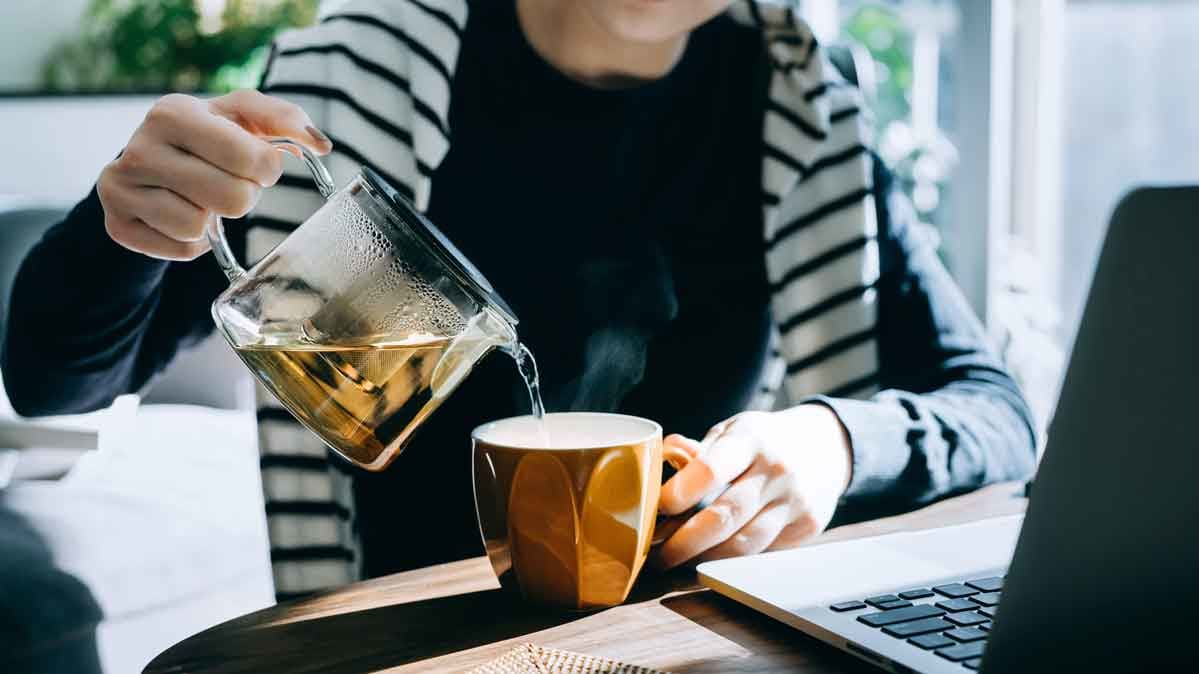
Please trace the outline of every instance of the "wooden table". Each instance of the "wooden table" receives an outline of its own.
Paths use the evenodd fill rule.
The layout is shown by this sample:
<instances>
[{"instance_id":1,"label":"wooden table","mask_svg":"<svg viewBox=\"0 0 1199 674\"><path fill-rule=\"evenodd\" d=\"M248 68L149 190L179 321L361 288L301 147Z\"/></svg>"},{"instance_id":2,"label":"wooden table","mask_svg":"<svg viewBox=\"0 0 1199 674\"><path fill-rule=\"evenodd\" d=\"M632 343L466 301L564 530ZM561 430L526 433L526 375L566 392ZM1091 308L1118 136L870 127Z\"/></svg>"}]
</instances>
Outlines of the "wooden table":
<instances>
[{"instance_id":1,"label":"wooden table","mask_svg":"<svg viewBox=\"0 0 1199 674\"><path fill-rule=\"evenodd\" d=\"M644 573L627 604L592 614L550 612L530 606L500 591L486 558L480 557L366 581L313 597L273 606L221 624L180 642L157 657L145 670L149 674L192 672L463 672L497 657L524 642L594 655L673 672L819 672L874 671L850 656L696 585L694 571L661 576ZM1009 482L941 502L910 514L833 529L810 542L815 544L901 531L914 531L1024 511L1023 486Z\"/></svg>"}]
</instances>

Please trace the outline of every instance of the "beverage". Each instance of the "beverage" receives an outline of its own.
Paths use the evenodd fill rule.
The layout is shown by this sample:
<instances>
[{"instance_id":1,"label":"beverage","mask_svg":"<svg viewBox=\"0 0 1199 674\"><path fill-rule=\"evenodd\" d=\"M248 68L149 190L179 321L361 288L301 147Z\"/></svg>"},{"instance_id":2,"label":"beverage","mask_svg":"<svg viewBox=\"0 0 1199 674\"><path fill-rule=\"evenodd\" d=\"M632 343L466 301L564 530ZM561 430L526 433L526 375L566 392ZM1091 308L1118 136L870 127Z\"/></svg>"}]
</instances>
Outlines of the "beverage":
<instances>
[{"instance_id":1,"label":"beverage","mask_svg":"<svg viewBox=\"0 0 1199 674\"><path fill-rule=\"evenodd\" d=\"M518 370L526 386L530 399L531 414L541 420L545 415L544 405L541 397L539 385L539 374L536 362L531 351L522 343L517 343L514 349L508 350L516 362Z\"/></svg>"},{"instance_id":2,"label":"beverage","mask_svg":"<svg viewBox=\"0 0 1199 674\"><path fill-rule=\"evenodd\" d=\"M654 422L624 415L589 413L554 413L539 419L530 415L485 424L472 433L474 482L478 520L488 555L503 587L514 588L533 601L578 609L611 606L624 601L648 553L656 517L663 458L660 426ZM682 467L689 457L672 449L669 459L673 466Z\"/></svg>"},{"instance_id":3,"label":"beverage","mask_svg":"<svg viewBox=\"0 0 1199 674\"><path fill-rule=\"evenodd\" d=\"M277 398L306 426L344 456L369 469L382 469L399 450L413 430L439 406L443 398L434 394L433 375L451 343L448 338L391 343L343 346L297 343L287 345L249 346L236 349L239 356Z\"/></svg>"},{"instance_id":4,"label":"beverage","mask_svg":"<svg viewBox=\"0 0 1199 674\"><path fill-rule=\"evenodd\" d=\"M294 327L284 324L273 325L267 341L235 348L244 363L296 418L346 458L370 470L383 470L399 453L417 427L434 412L486 351L496 346L513 357L529 391L531 409L538 418L543 414L536 364L530 351L520 342L504 343L484 327L482 319L470 323L453 339L420 332L392 342L383 337L336 339L337 332L317 329L310 320ZM325 311L323 323L328 329L331 312ZM333 325L345 325L346 321L332 321Z\"/></svg>"}]
</instances>

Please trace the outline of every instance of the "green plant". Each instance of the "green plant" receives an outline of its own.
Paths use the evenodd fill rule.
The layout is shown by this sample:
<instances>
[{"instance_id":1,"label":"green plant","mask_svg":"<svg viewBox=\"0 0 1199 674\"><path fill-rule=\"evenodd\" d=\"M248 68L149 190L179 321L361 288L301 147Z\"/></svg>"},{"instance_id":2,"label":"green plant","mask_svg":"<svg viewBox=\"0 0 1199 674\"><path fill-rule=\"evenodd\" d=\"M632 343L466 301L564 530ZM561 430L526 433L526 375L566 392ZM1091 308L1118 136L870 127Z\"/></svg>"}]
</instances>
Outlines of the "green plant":
<instances>
[{"instance_id":1,"label":"green plant","mask_svg":"<svg viewBox=\"0 0 1199 674\"><path fill-rule=\"evenodd\" d=\"M43 65L43 82L49 90L90 91L206 91L223 92L242 87L255 87L267 60L270 40L284 27L309 25L315 20L317 0L227 0L218 16L205 16L195 0L92 0L84 15L82 30L76 38L55 48Z\"/></svg>"},{"instance_id":2,"label":"green plant","mask_svg":"<svg viewBox=\"0 0 1199 674\"><path fill-rule=\"evenodd\" d=\"M873 110L878 129L884 129L894 121L907 119L911 113L910 95L913 82L913 33L896 8L877 3L864 3L848 16L842 27L844 37L865 47L875 62L877 87Z\"/></svg>"},{"instance_id":3,"label":"green plant","mask_svg":"<svg viewBox=\"0 0 1199 674\"><path fill-rule=\"evenodd\" d=\"M944 21L947 12L952 13L952 5L941 0L906 0L883 2L876 0L858 0L842 26L843 39L862 44L874 60L876 91L872 102L879 155L890 165L921 215L935 220L935 213L941 201L941 194L957 161L957 150L940 129L914 129L912 98L916 75L913 55L917 30L940 30L935 21ZM919 25L920 21L934 21L932 25Z\"/></svg>"}]
</instances>

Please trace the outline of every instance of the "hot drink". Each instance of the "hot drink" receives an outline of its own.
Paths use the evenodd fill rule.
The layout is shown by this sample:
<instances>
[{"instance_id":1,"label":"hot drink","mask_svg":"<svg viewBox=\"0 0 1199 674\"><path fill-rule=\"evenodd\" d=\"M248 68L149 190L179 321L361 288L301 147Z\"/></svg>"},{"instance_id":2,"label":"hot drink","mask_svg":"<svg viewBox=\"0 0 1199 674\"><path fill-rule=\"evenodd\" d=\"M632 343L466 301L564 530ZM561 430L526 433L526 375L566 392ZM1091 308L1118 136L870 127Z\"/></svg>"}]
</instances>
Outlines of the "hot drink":
<instances>
[{"instance_id":1,"label":"hot drink","mask_svg":"<svg viewBox=\"0 0 1199 674\"><path fill-rule=\"evenodd\" d=\"M299 420L342 454L369 467L378 462L389 446L402 444L410 432L441 403L441 398L433 396L432 375L449 342L445 339L404 344L333 347L298 344L286 346L247 347L237 349L243 361Z\"/></svg>"},{"instance_id":2,"label":"hot drink","mask_svg":"<svg viewBox=\"0 0 1199 674\"><path fill-rule=\"evenodd\" d=\"M399 454L411 434L433 412L468 373L482 352L495 346L513 356L529 391L531 408L539 418L542 412L536 364L525 345L500 343L484 331L471 326L452 339L424 334L411 335L399 342L377 338L359 343L320 339L328 334L307 326L289 333L274 330L269 343L236 347L237 353L256 376L301 422L342 455L369 470L382 470Z\"/></svg>"},{"instance_id":3,"label":"hot drink","mask_svg":"<svg viewBox=\"0 0 1199 674\"><path fill-rule=\"evenodd\" d=\"M474 481L478 519L489 558L502 585L519 590L525 597L539 602L579 609L616 605L625 599L650 549L661 482L663 454L661 428L654 422L629 416L592 413L554 413L538 419L529 415L485 424L474 431ZM676 467L682 467L690 457L672 448L669 460Z\"/></svg>"},{"instance_id":4,"label":"hot drink","mask_svg":"<svg viewBox=\"0 0 1199 674\"><path fill-rule=\"evenodd\" d=\"M540 420L545 414L544 405L540 393L538 368L532 353L523 343L519 343L511 353L516 361L518 370L525 383L530 399L531 413Z\"/></svg>"}]
</instances>

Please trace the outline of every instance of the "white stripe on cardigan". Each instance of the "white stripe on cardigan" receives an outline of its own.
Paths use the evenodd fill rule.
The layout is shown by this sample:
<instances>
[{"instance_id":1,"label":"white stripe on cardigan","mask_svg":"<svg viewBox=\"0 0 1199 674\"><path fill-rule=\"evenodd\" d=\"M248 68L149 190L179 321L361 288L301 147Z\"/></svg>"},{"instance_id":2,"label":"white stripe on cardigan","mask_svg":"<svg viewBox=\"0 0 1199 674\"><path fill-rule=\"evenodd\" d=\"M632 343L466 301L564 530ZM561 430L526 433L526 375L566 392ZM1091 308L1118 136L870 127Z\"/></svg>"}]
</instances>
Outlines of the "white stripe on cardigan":
<instances>
[{"instance_id":1,"label":"white stripe on cardigan","mask_svg":"<svg viewBox=\"0 0 1199 674\"><path fill-rule=\"evenodd\" d=\"M806 24L796 19L789 7L742 0L728 11L737 21L761 28L773 64L763 129L764 147L775 148L762 162L763 227L768 277L776 286L771 306L781 332L772 339L782 358L769 366L756 407L769 408L781 383L790 401L850 386L841 393L863 396L874 393L878 359L873 331L877 316L874 287L879 273L874 205L870 195L869 134L858 94L827 61ZM468 11L467 0L351 0L317 26L283 34L276 42L276 55L264 81L264 90L299 103L336 143L327 163L339 185L349 181L362 159L412 193L419 209L427 208L433 172L450 148L447 134L451 84L442 73L442 67L452 76ZM271 457L324 456L322 443L297 424L274 419L260 422L260 444L276 592L281 598L344 584L360 577L357 564L322 553L306 559L305 550L347 550L359 558L352 522L353 502L350 477L339 467L269 465ZM267 190L253 216L299 225L320 204L316 193L293 185L306 184L298 169L289 166L290 185ZM261 258L282 238L281 231L251 226L247 239L250 259ZM334 503L342 514L303 512L306 503ZM277 408L279 404L260 388L260 405ZM403 132L399 139L379 125Z\"/></svg>"}]
</instances>

